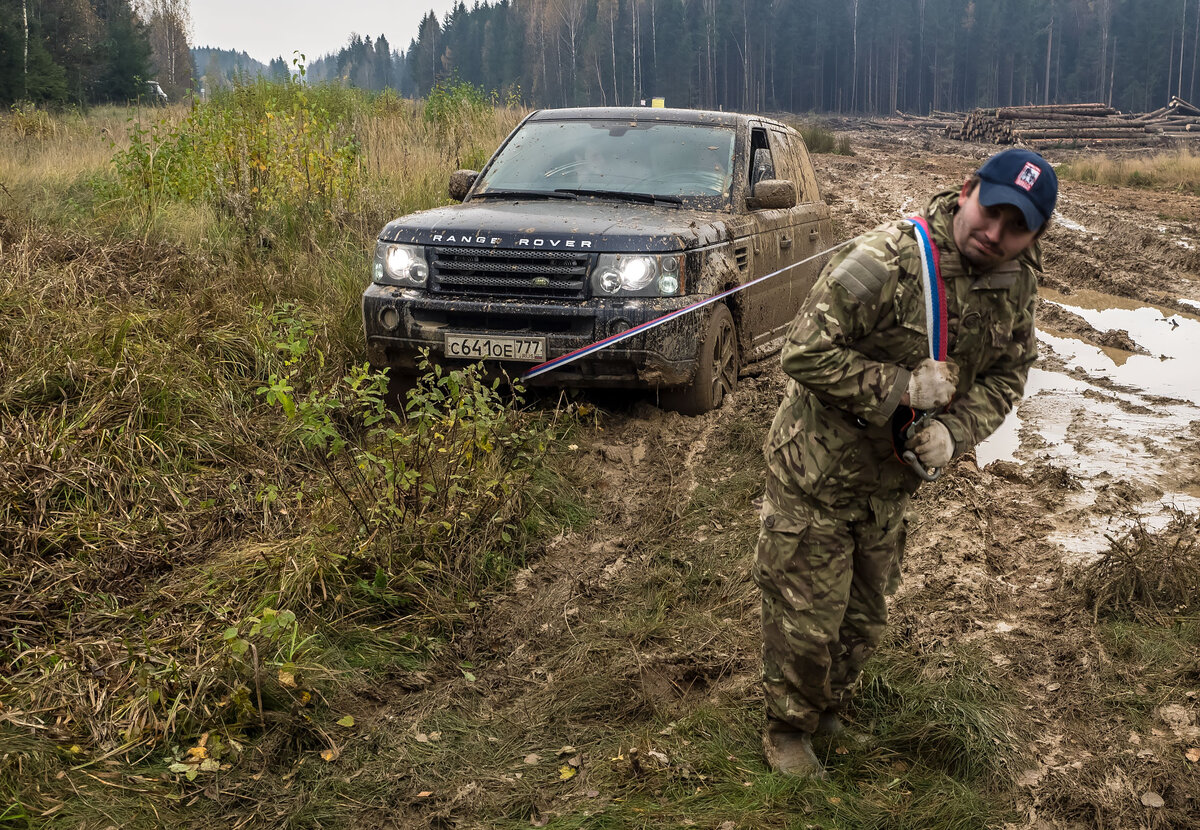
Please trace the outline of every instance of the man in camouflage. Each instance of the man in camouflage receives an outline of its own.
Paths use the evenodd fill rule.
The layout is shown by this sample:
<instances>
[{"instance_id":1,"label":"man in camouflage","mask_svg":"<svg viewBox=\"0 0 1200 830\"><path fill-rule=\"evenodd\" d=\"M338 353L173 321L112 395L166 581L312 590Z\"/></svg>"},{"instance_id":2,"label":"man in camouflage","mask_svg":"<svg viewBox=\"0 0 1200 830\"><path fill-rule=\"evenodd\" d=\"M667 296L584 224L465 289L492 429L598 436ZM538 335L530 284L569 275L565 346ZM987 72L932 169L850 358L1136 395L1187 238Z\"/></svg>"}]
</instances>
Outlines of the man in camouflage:
<instances>
[{"instance_id":1,"label":"man in camouflage","mask_svg":"<svg viewBox=\"0 0 1200 830\"><path fill-rule=\"evenodd\" d=\"M886 598L898 585L908 499L922 481L912 467L896 458L891 422L898 409L909 406L935 414L908 444L926 468L940 468L991 435L1022 395L1028 372L1036 356L1034 321L1037 271L1041 271L1040 239L1057 201L1057 181L1051 165L1034 152L1013 148L990 158L961 188L934 195L923 212L940 258L948 315L948 361L935 361L929 353L919 245L911 222L899 219L861 236L828 263L792 325L782 352L782 366L791 379L764 446L768 472L754 575L762 590L763 676L768 722L762 743L772 768L797 775L824 775L810 744L812 734L835 734L843 729L838 713L845 707L864 663L879 643L887 618Z\"/></svg>"}]
</instances>

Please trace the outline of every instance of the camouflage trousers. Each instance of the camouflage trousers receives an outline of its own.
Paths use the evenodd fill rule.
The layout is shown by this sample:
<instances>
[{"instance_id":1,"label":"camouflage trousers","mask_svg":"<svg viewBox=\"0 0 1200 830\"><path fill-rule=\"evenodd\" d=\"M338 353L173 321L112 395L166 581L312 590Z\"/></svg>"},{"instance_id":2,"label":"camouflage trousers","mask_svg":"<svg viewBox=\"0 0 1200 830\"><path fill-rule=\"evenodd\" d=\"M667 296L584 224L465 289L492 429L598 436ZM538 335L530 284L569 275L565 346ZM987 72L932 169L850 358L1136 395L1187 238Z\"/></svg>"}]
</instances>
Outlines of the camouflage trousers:
<instances>
[{"instance_id":1,"label":"camouflage trousers","mask_svg":"<svg viewBox=\"0 0 1200 830\"><path fill-rule=\"evenodd\" d=\"M839 712L849 700L864 663L877 647L887 621L886 595L894 592L899 583L899 567L905 541L904 516L909 496L902 492L889 499L872 498L864 520L850 522L769 472L753 577L762 590L763 678L767 715L813 733L821 712Z\"/></svg>"}]
</instances>

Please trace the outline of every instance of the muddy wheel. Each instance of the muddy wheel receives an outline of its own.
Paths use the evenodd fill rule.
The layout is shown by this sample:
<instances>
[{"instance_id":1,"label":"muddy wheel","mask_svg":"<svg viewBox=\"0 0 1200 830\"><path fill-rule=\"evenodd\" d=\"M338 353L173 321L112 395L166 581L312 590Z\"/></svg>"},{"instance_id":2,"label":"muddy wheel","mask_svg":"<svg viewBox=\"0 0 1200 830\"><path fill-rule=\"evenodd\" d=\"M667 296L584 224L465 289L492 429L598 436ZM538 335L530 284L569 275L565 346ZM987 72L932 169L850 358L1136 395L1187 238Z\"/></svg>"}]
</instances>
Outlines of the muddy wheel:
<instances>
[{"instance_id":1,"label":"muddy wheel","mask_svg":"<svg viewBox=\"0 0 1200 830\"><path fill-rule=\"evenodd\" d=\"M736 328L731 314L725 305L717 304L710 316L706 337L700 349L697 371L691 385L663 391L661 400L664 407L688 415L696 415L719 407L727 396L733 392L737 385L739 368L739 360Z\"/></svg>"}]
</instances>

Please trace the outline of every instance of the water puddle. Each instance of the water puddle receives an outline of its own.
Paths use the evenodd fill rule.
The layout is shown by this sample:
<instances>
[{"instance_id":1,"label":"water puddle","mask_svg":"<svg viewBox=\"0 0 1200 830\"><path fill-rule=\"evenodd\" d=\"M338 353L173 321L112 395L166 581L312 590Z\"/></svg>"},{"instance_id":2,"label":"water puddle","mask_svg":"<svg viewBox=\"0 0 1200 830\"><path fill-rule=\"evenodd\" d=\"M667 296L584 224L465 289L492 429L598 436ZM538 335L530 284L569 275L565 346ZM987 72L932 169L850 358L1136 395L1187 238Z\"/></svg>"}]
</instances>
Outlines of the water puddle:
<instances>
[{"instance_id":1,"label":"water puddle","mask_svg":"<svg viewBox=\"0 0 1200 830\"><path fill-rule=\"evenodd\" d=\"M1195 365L1196 355L1200 354L1200 318L1124 298L1084 291L1068 295L1046 290L1042 297L1083 318L1100 332L1126 330L1132 340L1151 354L1147 355L1130 355L1119 363L1102 350L1073 339L1060 339L1054 351L1070 365L1078 365L1087 373L1105 375L1120 384L1154 395L1186 400L1200 406L1200 374Z\"/></svg>"},{"instance_id":2,"label":"water puddle","mask_svg":"<svg viewBox=\"0 0 1200 830\"><path fill-rule=\"evenodd\" d=\"M1084 226L1068 218L1059 212L1054 215L1054 224L1058 225L1077 232L1087 234L1092 232Z\"/></svg>"},{"instance_id":3,"label":"water puddle","mask_svg":"<svg viewBox=\"0 0 1200 830\"><path fill-rule=\"evenodd\" d=\"M1110 546L1106 537L1126 532L1136 520L1150 531L1162 529L1177 510L1200 511L1200 487L1178 463L1182 442L1200 418L1200 373L1195 362L1200 350L1200 317L1088 291L1066 295L1044 290L1042 297L1085 319L1097 331L1124 330L1148 355L1099 348L1070 335L1039 330L1039 346L1043 356L1056 356L1072 374L1035 367L1028 376L1025 399L992 436L975 449L980 467L997 460L1043 463L1066 470L1084 489L1069 494L1058 515L1068 529L1048 537L1074 557L1092 557ZM1165 496L1129 506L1128 515L1114 517L1092 509L1098 492L1106 484L1121 481L1149 484Z\"/></svg>"},{"instance_id":4,"label":"water puddle","mask_svg":"<svg viewBox=\"0 0 1200 830\"><path fill-rule=\"evenodd\" d=\"M1079 564L1088 564L1112 546L1109 537L1118 539L1139 524L1146 530L1153 533L1165 529L1178 512L1194 513L1200 511L1200 498L1175 493L1165 495L1158 500L1145 502L1130 509L1130 515L1118 517L1110 516L1090 516L1083 519L1068 531L1058 531L1046 535L1047 541L1058 544L1070 555L1065 561Z\"/></svg>"}]
</instances>

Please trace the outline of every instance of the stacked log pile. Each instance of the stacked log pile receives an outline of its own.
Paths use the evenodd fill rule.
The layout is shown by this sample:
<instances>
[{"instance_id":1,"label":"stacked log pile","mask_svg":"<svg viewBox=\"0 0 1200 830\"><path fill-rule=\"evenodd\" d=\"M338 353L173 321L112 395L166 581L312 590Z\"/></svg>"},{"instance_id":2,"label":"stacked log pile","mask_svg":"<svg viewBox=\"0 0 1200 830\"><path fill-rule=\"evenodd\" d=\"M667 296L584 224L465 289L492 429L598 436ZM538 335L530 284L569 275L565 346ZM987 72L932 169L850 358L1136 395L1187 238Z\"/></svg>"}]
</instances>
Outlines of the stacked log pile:
<instances>
[{"instance_id":1,"label":"stacked log pile","mask_svg":"<svg viewBox=\"0 0 1200 830\"><path fill-rule=\"evenodd\" d=\"M1164 135L1175 137L1200 137L1200 110L1179 98L1173 97L1168 105L1151 113L1127 115L1100 103L1008 107L991 109L977 109L966 115L961 124L947 126L944 133L951 138L999 144L1021 144L1038 149L1063 146L1160 143Z\"/></svg>"},{"instance_id":2,"label":"stacked log pile","mask_svg":"<svg viewBox=\"0 0 1200 830\"><path fill-rule=\"evenodd\" d=\"M1145 114L1143 118L1148 127L1152 127L1165 134L1169 134L1173 137L1187 138L1200 137L1200 109L1177 96L1173 96L1167 106L1153 112Z\"/></svg>"}]
</instances>

